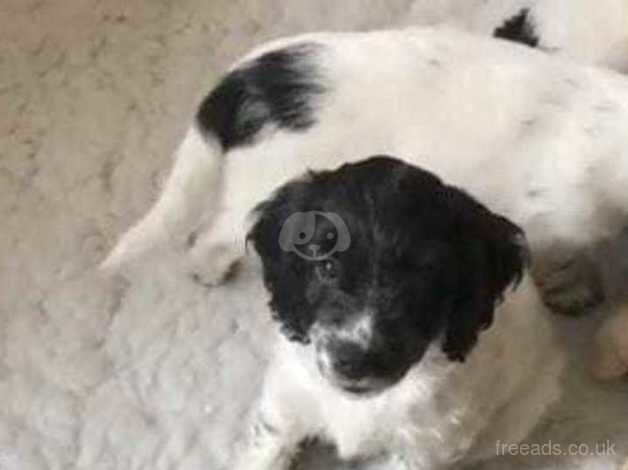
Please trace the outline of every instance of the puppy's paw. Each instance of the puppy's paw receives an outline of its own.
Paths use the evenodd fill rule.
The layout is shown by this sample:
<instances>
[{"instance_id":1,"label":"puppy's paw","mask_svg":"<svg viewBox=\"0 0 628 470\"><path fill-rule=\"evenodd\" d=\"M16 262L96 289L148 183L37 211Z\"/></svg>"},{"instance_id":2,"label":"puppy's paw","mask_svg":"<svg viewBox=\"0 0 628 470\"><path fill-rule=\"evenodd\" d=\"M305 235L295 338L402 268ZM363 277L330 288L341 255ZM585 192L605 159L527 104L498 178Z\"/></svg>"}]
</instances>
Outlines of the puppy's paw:
<instances>
[{"instance_id":1,"label":"puppy's paw","mask_svg":"<svg viewBox=\"0 0 628 470\"><path fill-rule=\"evenodd\" d=\"M567 259L561 263L557 263L550 266L546 266L536 272L534 277L540 289L545 304L553 310L557 312L573 316L583 315L600 304L604 299L603 289L596 273L588 260L574 256Z\"/></svg>"},{"instance_id":2,"label":"puppy's paw","mask_svg":"<svg viewBox=\"0 0 628 470\"><path fill-rule=\"evenodd\" d=\"M141 227L134 227L124 234L104 260L99 267L100 271L106 274L114 274L135 261L161 241L159 234L141 231Z\"/></svg>"},{"instance_id":3,"label":"puppy's paw","mask_svg":"<svg viewBox=\"0 0 628 470\"><path fill-rule=\"evenodd\" d=\"M591 374L598 380L610 380L619 378L628 375L628 306L624 306L618 313L606 320L594 338L593 351L593 355L591 365Z\"/></svg>"},{"instance_id":4,"label":"puppy's paw","mask_svg":"<svg viewBox=\"0 0 628 470\"><path fill-rule=\"evenodd\" d=\"M100 266L100 270L106 273L115 273L141 259L147 254L157 252L163 249L167 249L177 253L187 250L187 241L190 236L186 227L180 227L173 223L167 224L162 217L151 212L121 236L114 247Z\"/></svg>"},{"instance_id":5,"label":"puppy's paw","mask_svg":"<svg viewBox=\"0 0 628 470\"><path fill-rule=\"evenodd\" d=\"M206 287L216 287L225 284L234 278L237 274L240 266L240 262L243 254L232 245L226 244L218 244L205 250L201 253L196 252L192 252L190 258L190 275L195 282Z\"/></svg>"}]
</instances>

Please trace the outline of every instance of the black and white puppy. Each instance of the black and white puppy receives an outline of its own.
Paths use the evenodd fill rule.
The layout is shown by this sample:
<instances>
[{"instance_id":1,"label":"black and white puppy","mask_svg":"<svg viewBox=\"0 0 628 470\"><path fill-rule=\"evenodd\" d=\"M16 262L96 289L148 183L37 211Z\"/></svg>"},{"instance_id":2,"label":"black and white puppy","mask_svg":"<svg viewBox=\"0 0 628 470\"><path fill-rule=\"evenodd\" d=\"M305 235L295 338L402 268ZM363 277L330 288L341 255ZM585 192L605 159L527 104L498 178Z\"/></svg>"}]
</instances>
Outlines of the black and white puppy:
<instances>
[{"instance_id":1,"label":"black and white puppy","mask_svg":"<svg viewBox=\"0 0 628 470\"><path fill-rule=\"evenodd\" d=\"M496 441L518 443L535 424L548 405L557 397L562 355L554 343L544 307L526 272L527 248L522 230L506 219L495 214L459 189L445 184L433 174L392 158L380 156L344 166L332 171L312 172L281 187L256 209L255 223L247 236L262 260L265 285L270 293L270 306L281 329L248 446L233 465L236 470L286 470L303 439L318 436L335 444L342 458L390 456L405 462L407 469L440 469L494 455Z\"/></svg>"}]
</instances>

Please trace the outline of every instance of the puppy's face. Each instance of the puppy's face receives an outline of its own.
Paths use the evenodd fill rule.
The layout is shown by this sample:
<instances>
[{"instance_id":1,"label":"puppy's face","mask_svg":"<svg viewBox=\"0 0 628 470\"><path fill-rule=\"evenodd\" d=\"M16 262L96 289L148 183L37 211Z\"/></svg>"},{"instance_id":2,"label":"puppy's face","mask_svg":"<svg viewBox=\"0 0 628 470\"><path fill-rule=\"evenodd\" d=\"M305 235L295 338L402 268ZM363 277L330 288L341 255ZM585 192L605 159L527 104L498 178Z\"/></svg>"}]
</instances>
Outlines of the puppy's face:
<instances>
[{"instance_id":1,"label":"puppy's face","mask_svg":"<svg viewBox=\"0 0 628 470\"><path fill-rule=\"evenodd\" d=\"M249 235L263 262L265 283L271 294L271 307L289 339L311 345L314 349L318 370L333 385L355 395L370 395L381 391L399 381L411 367L419 362L430 343L438 340L451 360L463 360L475 344L479 331L490 325L495 304L504 289L521 275L525 257L522 232L507 220L492 213L458 189L445 185L434 175L388 157L376 157L333 171L314 173L280 188L273 197L259 206L257 220Z\"/></svg>"}]
</instances>

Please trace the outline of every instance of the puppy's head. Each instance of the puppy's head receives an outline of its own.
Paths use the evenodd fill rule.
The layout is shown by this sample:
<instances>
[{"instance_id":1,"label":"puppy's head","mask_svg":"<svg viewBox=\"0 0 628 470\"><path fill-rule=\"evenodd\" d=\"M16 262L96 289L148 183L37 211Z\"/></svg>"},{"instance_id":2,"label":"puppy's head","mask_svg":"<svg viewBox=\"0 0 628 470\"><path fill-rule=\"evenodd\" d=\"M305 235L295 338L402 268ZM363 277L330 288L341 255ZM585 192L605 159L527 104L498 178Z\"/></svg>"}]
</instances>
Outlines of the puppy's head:
<instances>
[{"instance_id":1,"label":"puppy's head","mask_svg":"<svg viewBox=\"0 0 628 470\"><path fill-rule=\"evenodd\" d=\"M479 332L491 324L495 306L508 286L519 279L525 266L526 252L523 232L508 220L493 213L459 189L446 185L433 174L388 157L374 157L357 163L345 165L334 171L313 172L282 187L256 210L257 219L249 234L249 238L262 260L265 284L271 295L270 306L286 337L315 347L318 370L334 385L354 394L376 393L396 383L422 357L430 342L439 341L449 360L463 361L476 342Z\"/></svg>"}]
</instances>

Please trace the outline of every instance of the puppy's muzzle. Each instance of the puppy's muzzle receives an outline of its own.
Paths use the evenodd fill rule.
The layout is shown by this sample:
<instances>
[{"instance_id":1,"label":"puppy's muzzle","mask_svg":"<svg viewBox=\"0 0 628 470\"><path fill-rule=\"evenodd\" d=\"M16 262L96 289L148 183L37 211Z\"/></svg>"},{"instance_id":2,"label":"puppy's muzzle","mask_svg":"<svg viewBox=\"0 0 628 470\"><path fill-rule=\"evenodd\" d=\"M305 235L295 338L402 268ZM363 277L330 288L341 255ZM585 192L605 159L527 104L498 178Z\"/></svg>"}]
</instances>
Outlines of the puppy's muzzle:
<instances>
[{"instance_id":1,"label":"puppy's muzzle","mask_svg":"<svg viewBox=\"0 0 628 470\"><path fill-rule=\"evenodd\" d=\"M341 377L353 381L358 380L373 374L373 370L369 362L368 351L357 344L345 341L341 341L330 346L331 364L334 372Z\"/></svg>"}]
</instances>

